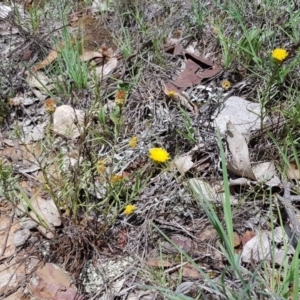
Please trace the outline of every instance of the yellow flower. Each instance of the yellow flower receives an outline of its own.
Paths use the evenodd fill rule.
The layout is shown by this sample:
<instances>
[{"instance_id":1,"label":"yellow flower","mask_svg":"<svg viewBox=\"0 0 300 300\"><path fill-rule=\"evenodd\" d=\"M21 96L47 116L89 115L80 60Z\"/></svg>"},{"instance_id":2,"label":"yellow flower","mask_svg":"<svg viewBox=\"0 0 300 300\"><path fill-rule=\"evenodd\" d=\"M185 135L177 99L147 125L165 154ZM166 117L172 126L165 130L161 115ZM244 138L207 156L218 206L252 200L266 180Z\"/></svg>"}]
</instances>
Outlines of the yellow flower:
<instances>
[{"instance_id":1,"label":"yellow flower","mask_svg":"<svg viewBox=\"0 0 300 300\"><path fill-rule=\"evenodd\" d=\"M229 80L225 79L227 80L223 80L221 83L222 88L225 90L227 90L231 88L231 84Z\"/></svg>"},{"instance_id":2,"label":"yellow flower","mask_svg":"<svg viewBox=\"0 0 300 300\"><path fill-rule=\"evenodd\" d=\"M165 149L161 148L151 148L149 151L149 155L150 159L157 163L163 163L170 159L169 154Z\"/></svg>"},{"instance_id":3,"label":"yellow flower","mask_svg":"<svg viewBox=\"0 0 300 300\"><path fill-rule=\"evenodd\" d=\"M135 205L127 205L125 208L124 213L125 215L129 215L133 213L136 209Z\"/></svg>"},{"instance_id":4,"label":"yellow flower","mask_svg":"<svg viewBox=\"0 0 300 300\"><path fill-rule=\"evenodd\" d=\"M105 161L103 160L99 160L97 161L97 165L96 167L97 171L99 174L103 174L106 170Z\"/></svg>"},{"instance_id":5,"label":"yellow flower","mask_svg":"<svg viewBox=\"0 0 300 300\"><path fill-rule=\"evenodd\" d=\"M173 90L169 90L171 91L168 91L168 95L171 99L172 98L175 96L175 92Z\"/></svg>"},{"instance_id":6,"label":"yellow flower","mask_svg":"<svg viewBox=\"0 0 300 300\"><path fill-rule=\"evenodd\" d=\"M113 184L119 182L121 182L123 178L121 175L115 174L111 176L110 182Z\"/></svg>"},{"instance_id":7,"label":"yellow flower","mask_svg":"<svg viewBox=\"0 0 300 300\"><path fill-rule=\"evenodd\" d=\"M115 103L119 106L123 106L125 104L126 98L126 91L122 90L118 90L115 94Z\"/></svg>"},{"instance_id":8,"label":"yellow flower","mask_svg":"<svg viewBox=\"0 0 300 300\"><path fill-rule=\"evenodd\" d=\"M135 136L133 136L129 142L129 147L134 148L136 148L137 144L137 137Z\"/></svg>"},{"instance_id":9,"label":"yellow flower","mask_svg":"<svg viewBox=\"0 0 300 300\"><path fill-rule=\"evenodd\" d=\"M287 57L288 56L288 52L284 49L281 48L277 48L272 51L272 56L276 63L280 63L284 61Z\"/></svg>"}]
</instances>

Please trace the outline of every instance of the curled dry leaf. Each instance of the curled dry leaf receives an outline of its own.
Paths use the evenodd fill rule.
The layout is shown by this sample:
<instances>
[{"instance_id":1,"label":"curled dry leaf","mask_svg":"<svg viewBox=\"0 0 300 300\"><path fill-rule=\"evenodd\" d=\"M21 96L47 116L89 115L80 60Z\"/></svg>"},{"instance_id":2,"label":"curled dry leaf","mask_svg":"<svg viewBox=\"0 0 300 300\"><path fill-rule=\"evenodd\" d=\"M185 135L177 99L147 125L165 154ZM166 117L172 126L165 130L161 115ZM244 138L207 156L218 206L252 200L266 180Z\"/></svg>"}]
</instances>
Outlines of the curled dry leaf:
<instances>
[{"instance_id":1,"label":"curled dry leaf","mask_svg":"<svg viewBox=\"0 0 300 300\"><path fill-rule=\"evenodd\" d=\"M234 239L234 247L239 247L241 243L241 238L235 231L233 235Z\"/></svg>"},{"instance_id":2,"label":"curled dry leaf","mask_svg":"<svg viewBox=\"0 0 300 300\"><path fill-rule=\"evenodd\" d=\"M28 144L33 141L40 141L44 136L44 130L48 123L46 120L45 122L35 125L23 126L23 134L21 138L21 139L24 144Z\"/></svg>"},{"instance_id":3,"label":"curled dry leaf","mask_svg":"<svg viewBox=\"0 0 300 300\"><path fill-rule=\"evenodd\" d=\"M243 136L230 121L227 124L227 139L228 147L231 153L231 159L227 163L227 167L230 171L236 175L252 179L252 180L256 180L256 177L252 170L249 156L249 152L247 144Z\"/></svg>"},{"instance_id":4,"label":"curled dry leaf","mask_svg":"<svg viewBox=\"0 0 300 300\"><path fill-rule=\"evenodd\" d=\"M52 49L49 53L47 57L42 61L38 63L33 67L32 71L35 72L36 72L41 69L47 66L53 62L53 61L57 59L58 55L58 51L54 49Z\"/></svg>"},{"instance_id":5,"label":"curled dry leaf","mask_svg":"<svg viewBox=\"0 0 300 300\"><path fill-rule=\"evenodd\" d=\"M186 278L195 279L201 279L203 277L200 273L192 264L188 263L182 267L182 276Z\"/></svg>"},{"instance_id":6,"label":"curled dry leaf","mask_svg":"<svg viewBox=\"0 0 300 300\"><path fill-rule=\"evenodd\" d=\"M244 245L249 241L255 236L255 233L252 231L247 230L244 234L244 235L241 236L241 240L243 246Z\"/></svg>"},{"instance_id":7,"label":"curled dry leaf","mask_svg":"<svg viewBox=\"0 0 300 300\"><path fill-rule=\"evenodd\" d=\"M114 50L113 52L112 48L108 48L106 45L102 45L102 46L99 50L99 51L103 56L104 57L107 59L109 59L113 57L114 55Z\"/></svg>"},{"instance_id":8,"label":"curled dry leaf","mask_svg":"<svg viewBox=\"0 0 300 300\"><path fill-rule=\"evenodd\" d=\"M189 155L185 155L174 159L174 163L177 169L181 175L183 175L188 171L194 166L194 163L192 161L192 157Z\"/></svg>"},{"instance_id":9,"label":"curled dry leaf","mask_svg":"<svg viewBox=\"0 0 300 300\"><path fill-rule=\"evenodd\" d=\"M41 69L47 66L57 59L59 51L65 47L65 42L61 42L51 50L45 59L35 65L32 69L33 72L36 72ZM72 39L71 42L72 44L75 43L75 39Z\"/></svg>"},{"instance_id":10,"label":"curled dry leaf","mask_svg":"<svg viewBox=\"0 0 300 300\"><path fill-rule=\"evenodd\" d=\"M94 68L96 69L96 73L100 78L101 80L102 76L104 76L108 75L110 73L116 68L118 60L114 57L111 57L106 64L103 65L105 66L101 66Z\"/></svg>"},{"instance_id":11,"label":"curled dry leaf","mask_svg":"<svg viewBox=\"0 0 300 300\"><path fill-rule=\"evenodd\" d=\"M254 173L256 178L260 181L265 181L270 179L276 175L276 170L275 166L273 162L263 162L265 163L260 163L253 166L253 173Z\"/></svg>"},{"instance_id":12,"label":"curled dry leaf","mask_svg":"<svg viewBox=\"0 0 300 300\"><path fill-rule=\"evenodd\" d=\"M29 73L31 72L25 72L26 76L27 74L26 80L29 85L34 88L38 88L41 92L47 93L53 89L54 89L54 85L49 83L51 83L51 81L46 75L41 72Z\"/></svg>"},{"instance_id":13,"label":"curled dry leaf","mask_svg":"<svg viewBox=\"0 0 300 300\"><path fill-rule=\"evenodd\" d=\"M223 200L225 196L224 192L219 190L217 186L211 187L208 183L203 181L203 180L195 178L192 178L188 180L189 185L196 197L197 197L203 201L209 201L213 203L222 203ZM230 199L232 204L235 204L237 201L234 196L230 195Z\"/></svg>"},{"instance_id":14,"label":"curled dry leaf","mask_svg":"<svg viewBox=\"0 0 300 300\"><path fill-rule=\"evenodd\" d=\"M272 247L271 242L269 236L266 232L262 232L262 233L256 236L251 239L244 245L243 250L241 256L241 260L246 263L257 262L259 262L264 259L270 260L271 256Z\"/></svg>"},{"instance_id":15,"label":"curled dry leaf","mask_svg":"<svg viewBox=\"0 0 300 300\"><path fill-rule=\"evenodd\" d=\"M32 209L33 210L29 213L33 219L37 221L44 222L48 227L49 228L45 228L45 226L39 225L38 228L39 231L48 238L52 238L54 237L53 230L54 232L54 227L62 225L61 224L61 220L60 215L56 206L53 200L51 199L44 199L38 194L36 194L31 201Z\"/></svg>"},{"instance_id":16,"label":"curled dry leaf","mask_svg":"<svg viewBox=\"0 0 300 300\"><path fill-rule=\"evenodd\" d=\"M174 101L178 103L182 106L186 108L188 110L196 114L198 114L198 109L188 98L188 96L180 92L177 91L179 90L172 90L166 85L164 85L163 89L166 96L167 96Z\"/></svg>"}]
</instances>

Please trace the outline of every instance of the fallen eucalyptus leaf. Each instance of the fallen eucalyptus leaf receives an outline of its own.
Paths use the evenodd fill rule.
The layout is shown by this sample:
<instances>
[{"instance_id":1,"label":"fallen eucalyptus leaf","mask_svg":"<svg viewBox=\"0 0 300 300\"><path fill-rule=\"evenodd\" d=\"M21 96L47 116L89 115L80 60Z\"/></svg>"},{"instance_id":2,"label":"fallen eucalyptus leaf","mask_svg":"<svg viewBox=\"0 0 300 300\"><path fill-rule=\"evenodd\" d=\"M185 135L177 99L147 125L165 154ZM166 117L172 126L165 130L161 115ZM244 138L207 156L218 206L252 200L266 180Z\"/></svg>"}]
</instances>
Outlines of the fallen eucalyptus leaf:
<instances>
[{"instance_id":1,"label":"fallen eucalyptus leaf","mask_svg":"<svg viewBox=\"0 0 300 300\"><path fill-rule=\"evenodd\" d=\"M30 72L25 73L27 74L26 80L29 85L34 88L38 88L41 92L47 93L53 89L54 89L54 85L50 84L51 80L44 74L41 72L38 71L34 73L28 73Z\"/></svg>"},{"instance_id":2,"label":"fallen eucalyptus leaf","mask_svg":"<svg viewBox=\"0 0 300 300\"><path fill-rule=\"evenodd\" d=\"M243 136L230 121L227 124L227 139L228 147L231 153L231 159L227 163L227 167L230 171L236 175L252 179L252 180L256 180L256 177L252 170L250 161L249 156L249 152L247 144Z\"/></svg>"},{"instance_id":3,"label":"fallen eucalyptus leaf","mask_svg":"<svg viewBox=\"0 0 300 300\"><path fill-rule=\"evenodd\" d=\"M269 235L265 232L263 232L258 235L257 235L252 238L244 245L243 250L241 256L241 260L246 263L259 262L264 259L270 260L271 258L271 242L269 238Z\"/></svg>"},{"instance_id":4,"label":"fallen eucalyptus leaf","mask_svg":"<svg viewBox=\"0 0 300 300\"><path fill-rule=\"evenodd\" d=\"M103 75L104 76L105 76L112 72L116 67L117 65L117 58L113 57L108 60L108 61L104 66L100 66L95 68L96 73L101 79Z\"/></svg>"},{"instance_id":5,"label":"fallen eucalyptus leaf","mask_svg":"<svg viewBox=\"0 0 300 300\"><path fill-rule=\"evenodd\" d=\"M61 226L61 220L60 215L56 206L53 200L51 199L46 199L42 198L39 194L36 194L31 201L31 206L32 210L30 213L30 215L34 220L39 221L40 224L43 223L49 227L47 229L46 226L38 225L38 230L48 238L52 238L55 236L53 235L54 227Z\"/></svg>"}]
</instances>

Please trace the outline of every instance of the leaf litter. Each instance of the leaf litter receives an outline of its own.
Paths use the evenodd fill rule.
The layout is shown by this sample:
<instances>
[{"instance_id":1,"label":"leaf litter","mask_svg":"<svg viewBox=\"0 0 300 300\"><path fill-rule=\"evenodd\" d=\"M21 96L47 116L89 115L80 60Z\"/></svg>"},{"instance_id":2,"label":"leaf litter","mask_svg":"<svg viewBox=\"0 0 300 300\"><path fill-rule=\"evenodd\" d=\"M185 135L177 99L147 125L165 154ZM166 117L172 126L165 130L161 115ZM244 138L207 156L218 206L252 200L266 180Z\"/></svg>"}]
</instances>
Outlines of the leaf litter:
<instances>
[{"instance_id":1,"label":"leaf litter","mask_svg":"<svg viewBox=\"0 0 300 300\"><path fill-rule=\"evenodd\" d=\"M197 269L188 263L174 265L173 258L179 251L170 243L158 243L160 235L150 221L155 220L158 228L167 234L175 245L194 257L204 253L203 249L212 244L211 238L217 235L203 223L194 199L182 188L181 179L187 179L197 199L207 199L218 204L224 200L221 177L214 181L210 177L214 170L221 173L215 158L219 156L214 126L210 121L223 122L227 128L227 162L231 186L253 186L262 184L273 187L280 187L281 182L277 174L274 162L268 161L257 163L251 160L251 150L248 145L250 132L259 128L257 120L253 121L252 104L244 99L231 99L220 89L211 88L222 74L222 70L212 61L201 56L201 49L182 43L183 30L178 38L169 38L162 52L168 64L164 71L152 61L153 57L143 57L143 71L135 88L130 85L133 79L127 68L135 73L135 68L131 69L130 60L140 58L141 53L137 52L127 60L118 53L101 43L84 49L79 58L85 62L92 62L101 85L107 84L108 88L101 94L110 113L116 108L108 91L115 92L117 87L128 88L128 95L124 109L125 121L123 137L126 142L133 134L138 135L138 148L124 151L125 143L118 146L110 163L117 161L120 165L114 169L109 167L116 174L121 174L121 181L132 184L136 182L133 175L144 167L149 168L145 154L152 143L158 143L171 150L175 169L169 174L164 171L152 174L151 182L135 200L138 207L137 213L123 221L117 236L111 227L107 233L109 237L101 246L106 256L97 261L99 253L95 244L84 240L84 235L91 236L87 231L76 231L79 227L66 221L61 209L45 191L36 193L36 187L47 179L37 171L46 164L37 163L36 158L49 159L45 154L39 153L29 160L25 159L15 172L25 177L24 192L29 193L30 204L24 211L29 210L32 219L38 221L44 220L48 226L37 226L46 238L61 241L61 246L71 251L64 251L63 257L54 261L67 265L69 252L75 257L73 266L81 270L85 281L82 286L90 293L94 292L102 300L125 294L128 286L124 276L129 276L133 259L114 259L119 255L126 253L137 255L139 260L145 260L151 268L163 268L169 281L174 274L174 266L181 268L185 282L176 290L183 291L186 282L187 293L191 292L190 280L204 280ZM39 120L26 117L31 108L41 107L41 101L55 91L55 87L46 70L59 56L63 43L52 48L45 59L37 60L30 71L25 72L25 79L31 90L28 102L22 93L12 98L11 105L15 110L14 117L23 122L23 138L20 142L32 147L34 141L39 141L42 149L47 134L51 131L52 137L59 138L58 148L68 152L68 157L73 158L70 149L76 145L84 129L86 116L82 104L88 96L74 103L72 93L70 102L62 98L53 115L53 127L48 131L49 120L44 116ZM64 273L52 264L48 263L35 272L30 283L31 293L36 297L48 299L73 299L78 291ZM244 225L244 232L235 235L235 245L241 252L242 261L247 263L258 262L265 258L270 259L271 242L272 234L268 231L248 231ZM34 233L34 227L22 229L18 223L14 223L7 235L7 243L4 248L3 259L13 255L17 247L30 246L30 235L21 243L12 237ZM15 167L23 155L21 149L24 145L17 145L7 137L0 155ZM89 36L97 18L77 11L72 17L70 24L73 28L82 28ZM223 263L218 251L210 251L197 266L208 272L214 264L222 269ZM188 123L182 124L182 113L178 108L178 104L188 115L196 146L181 135ZM131 288L135 291L128 294L128 299L143 299L154 295ZM65 174L80 162L82 157L75 156L74 163L65 164ZM109 8L96 0L92 10L105 11ZM238 110L247 107L242 119L236 119L237 102L239 102ZM85 252L85 263L89 261L89 267L84 270L78 257ZM159 246L164 245L164 250L170 257L160 259ZM48 163L55 175L59 165L50 159ZM275 254L277 263L281 262L283 258L280 248ZM179 155L174 155L179 140L183 142ZM79 224L86 230L89 226L88 217ZM99 157L109 155L109 151L97 149ZM232 207L241 200L231 194ZM98 274L100 270L107 275L108 283ZM221 95L222 101L214 103L215 94ZM97 255L91 257L87 245L93 249ZM76 247L84 245L78 252L72 250L73 242ZM73 234L73 238L63 240L63 233L68 235ZM294 171L290 171L290 178L298 177ZM98 126L97 130L105 135L105 129ZM7 221L0 219L0 225L7 226ZM145 248L138 252L137 242ZM226 110L234 101L235 109ZM153 17L160 11L158 3ZM181 178L177 181L176 172L180 172ZM286 237L281 233L278 243ZM216 276L221 273L215 271L210 274ZM246 119L247 127L240 126ZM116 117L111 115L111 121L117 121ZM45 251L45 257L49 257L49 251ZM91 193L89 188L84 187L87 193ZM94 41L89 37L89 46ZM214 110L222 113L213 115ZM54 258L58 252L50 254ZM95 284L95 274L99 275L97 279Z\"/></svg>"}]
</instances>

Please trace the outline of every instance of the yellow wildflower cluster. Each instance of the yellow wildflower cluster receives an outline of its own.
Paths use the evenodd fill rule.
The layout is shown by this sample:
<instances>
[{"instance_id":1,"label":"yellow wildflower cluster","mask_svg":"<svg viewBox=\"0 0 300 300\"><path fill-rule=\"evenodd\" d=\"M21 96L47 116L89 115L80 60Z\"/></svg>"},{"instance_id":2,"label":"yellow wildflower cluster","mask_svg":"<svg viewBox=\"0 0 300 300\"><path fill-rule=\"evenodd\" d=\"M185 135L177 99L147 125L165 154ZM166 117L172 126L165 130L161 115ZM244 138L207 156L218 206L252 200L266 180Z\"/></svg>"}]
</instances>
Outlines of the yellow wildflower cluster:
<instances>
[{"instance_id":1,"label":"yellow wildflower cluster","mask_svg":"<svg viewBox=\"0 0 300 300\"><path fill-rule=\"evenodd\" d=\"M125 207L124 214L127 215L131 215L136 209L135 205L128 205Z\"/></svg>"},{"instance_id":2,"label":"yellow wildflower cluster","mask_svg":"<svg viewBox=\"0 0 300 300\"><path fill-rule=\"evenodd\" d=\"M45 109L47 113L51 115L55 112L56 108L56 101L54 99L48 98L50 99L46 99L44 103L45 105Z\"/></svg>"},{"instance_id":3,"label":"yellow wildflower cluster","mask_svg":"<svg viewBox=\"0 0 300 300\"><path fill-rule=\"evenodd\" d=\"M281 48L277 48L272 51L272 56L276 63L280 63L284 61L287 57L288 56L288 52L284 49Z\"/></svg>"},{"instance_id":4,"label":"yellow wildflower cluster","mask_svg":"<svg viewBox=\"0 0 300 300\"><path fill-rule=\"evenodd\" d=\"M126 100L126 91L122 90L118 90L115 94L115 101L116 105L120 106L120 107L124 105Z\"/></svg>"},{"instance_id":5,"label":"yellow wildflower cluster","mask_svg":"<svg viewBox=\"0 0 300 300\"><path fill-rule=\"evenodd\" d=\"M156 163L163 163L170 159L169 154L165 149L161 148L151 148L149 151L149 155L150 159L154 161Z\"/></svg>"},{"instance_id":6,"label":"yellow wildflower cluster","mask_svg":"<svg viewBox=\"0 0 300 300\"><path fill-rule=\"evenodd\" d=\"M129 143L129 147L134 148L136 148L137 144L137 138L138 137L134 136L130 139Z\"/></svg>"}]
</instances>

